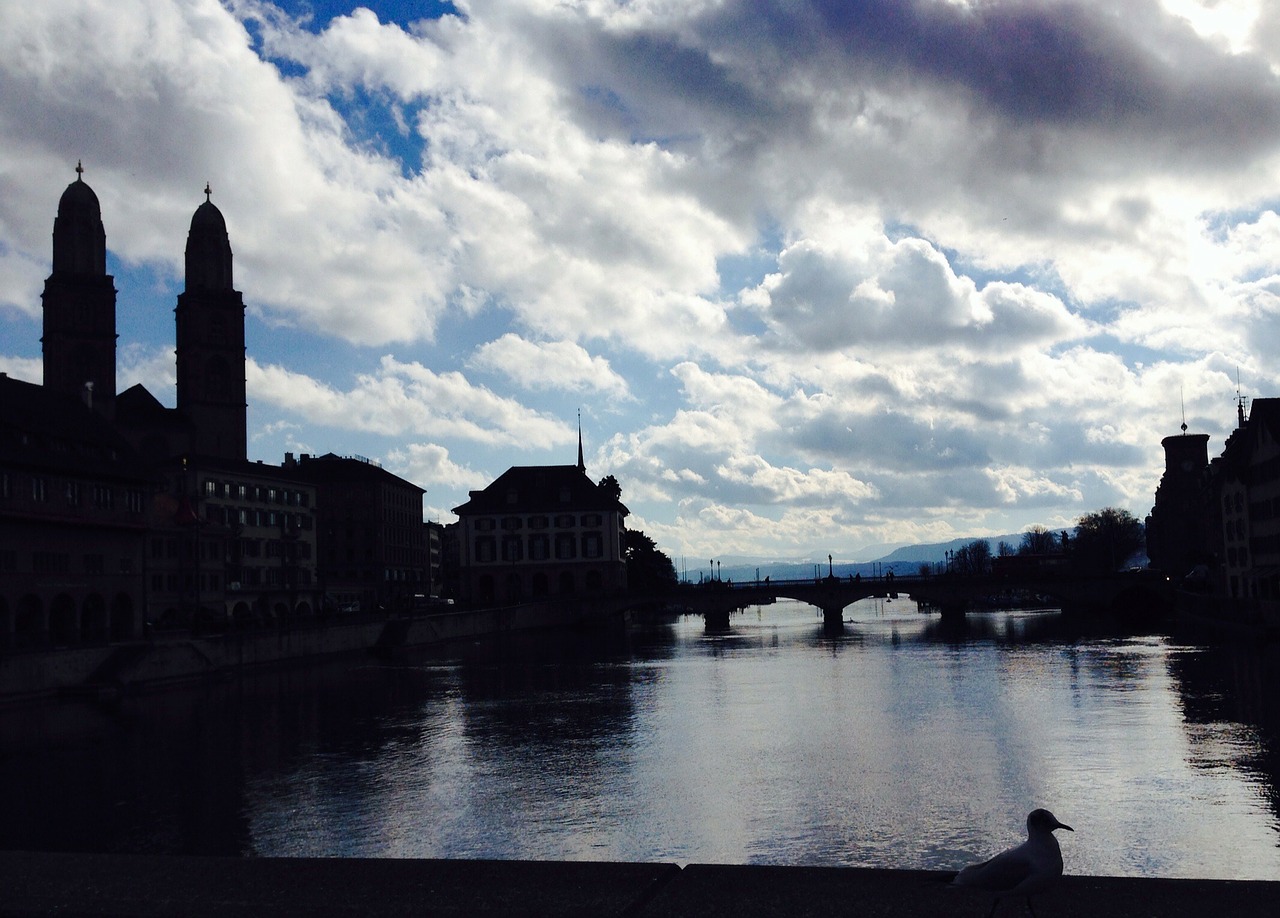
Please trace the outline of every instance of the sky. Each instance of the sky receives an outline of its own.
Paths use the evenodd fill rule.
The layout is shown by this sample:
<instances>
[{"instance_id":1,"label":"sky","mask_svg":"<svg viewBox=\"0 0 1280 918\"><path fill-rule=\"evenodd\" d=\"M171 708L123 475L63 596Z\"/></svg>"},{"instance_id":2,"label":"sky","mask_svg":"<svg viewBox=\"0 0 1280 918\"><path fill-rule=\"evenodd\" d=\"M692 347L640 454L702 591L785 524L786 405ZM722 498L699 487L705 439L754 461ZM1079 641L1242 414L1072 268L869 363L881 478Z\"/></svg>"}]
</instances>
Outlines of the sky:
<instances>
[{"instance_id":1,"label":"sky","mask_svg":"<svg viewBox=\"0 0 1280 918\"><path fill-rule=\"evenodd\" d=\"M1236 422L1236 397L1275 397L1280 350L1280 5L1260 0L481 0L352 3L243 0L0 0L0 372L41 382L40 291L50 269L52 218L78 161L101 202L118 302L118 388L142 383L167 406L175 404L173 324L187 230L206 183L226 220L247 311L249 458L279 464L287 453L363 455L426 489L424 516L438 521L511 466L576 462L579 411L588 475L617 477L632 528L643 530L684 570L717 558L870 560L895 545L1068 527L1082 515L1112 505L1145 517L1164 465L1160 441L1186 423L1217 455Z\"/></svg>"}]
</instances>

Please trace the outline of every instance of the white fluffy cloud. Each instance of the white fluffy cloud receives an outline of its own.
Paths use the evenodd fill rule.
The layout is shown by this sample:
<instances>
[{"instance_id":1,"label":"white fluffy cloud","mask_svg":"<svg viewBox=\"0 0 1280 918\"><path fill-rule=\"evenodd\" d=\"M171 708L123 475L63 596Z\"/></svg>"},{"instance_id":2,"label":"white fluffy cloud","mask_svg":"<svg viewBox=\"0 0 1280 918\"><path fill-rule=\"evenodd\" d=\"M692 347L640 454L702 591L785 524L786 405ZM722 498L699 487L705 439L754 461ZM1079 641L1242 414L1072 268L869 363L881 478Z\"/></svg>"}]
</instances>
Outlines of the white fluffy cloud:
<instances>
[{"instance_id":1,"label":"white fluffy cloud","mask_svg":"<svg viewBox=\"0 0 1280 918\"><path fill-rule=\"evenodd\" d=\"M1221 440L1233 421L1236 372L1248 391L1267 396L1280 369L1280 13L1258 0L1134 0L1119 18L1110 2L900 0L852 6L839 0L615 3L467 0L436 20L392 3L316 20L306 4L257 0L72 0L0 9L0 368L39 378L39 301L56 198L79 158L100 199L120 295L122 380L171 398L172 298L181 284L182 242L206 180L226 218L251 324L249 378L255 448L274 461L285 448L375 453L428 489L428 507L442 514L509 465L562 460L577 444L572 415L582 400L591 472L618 476L635 519L672 552L790 554L1060 525L1111 502L1145 514L1162 464L1158 442L1182 421Z\"/></svg>"}]
</instances>

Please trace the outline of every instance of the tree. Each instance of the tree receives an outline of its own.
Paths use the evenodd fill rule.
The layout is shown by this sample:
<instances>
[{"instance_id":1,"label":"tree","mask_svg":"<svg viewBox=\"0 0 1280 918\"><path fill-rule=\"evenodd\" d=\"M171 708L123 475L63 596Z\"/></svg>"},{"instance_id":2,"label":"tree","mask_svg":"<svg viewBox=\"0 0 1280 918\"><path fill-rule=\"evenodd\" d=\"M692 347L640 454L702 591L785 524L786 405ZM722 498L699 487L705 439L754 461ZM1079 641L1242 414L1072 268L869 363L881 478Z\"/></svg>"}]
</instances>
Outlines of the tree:
<instances>
[{"instance_id":1,"label":"tree","mask_svg":"<svg viewBox=\"0 0 1280 918\"><path fill-rule=\"evenodd\" d=\"M991 549L989 541L985 539L979 539L968 543L956 550L953 555L952 564L954 572L963 575L982 575L988 573L991 567Z\"/></svg>"},{"instance_id":2,"label":"tree","mask_svg":"<svg viewBox=\"0 0 1280 918\"><path fill-rule=\"evenodd\" d=\"M1060 549L1057 537L1053 532L1040 525L1035 525L1023 533L1018 552L1023 555L1042 555L1055 553Z\"/></svg>"},{"instance_id":3,"label":"tree","mask_svg":"<svg viewBox=\"0 0 1280 918\"><path fill-rule=\"evenodd\" d=\"M625 530L623 540L623 554L626 565L629 591L644 592L667 589L677 582L676 570L670 558L658 548L651 538L640 530Z\"/></svg>"},{"instance_id":4,"label":"tree","mask_svg":"<svg viewBox=\"0 0 1280 918\"><path fill-rule=\"evenodd\" d=\"M996 553L998 557L1005 558L1015 555L1017 552L1014 546L1007 541L1001 540L998 544Z\"/></svg>"},{"instance_id":5,"label":"tree","mask_svg":"<svg viewBox=\"0 0 1280 918\"><path fill-rule=\"evenodd\" d=\"M615 476L611 475L605 475L599 482L597 486L601 492L615 500L620 500L622 491L621 487Z\"/></svg>"},{"instance_id":6,"label":"tree","mask_svg":"<svg viewBox=\"0 0 1280 918\"><path fill-rule=\"evenodd\" d=\"M1144 529L1142 523L1126 510L1112 507L1107 508L1079 517L1074 538L1070 543L1069 551L1071 556L1082 569L1094 572L1114 572L1144 545Z\"/></svg>"}]
</instances>

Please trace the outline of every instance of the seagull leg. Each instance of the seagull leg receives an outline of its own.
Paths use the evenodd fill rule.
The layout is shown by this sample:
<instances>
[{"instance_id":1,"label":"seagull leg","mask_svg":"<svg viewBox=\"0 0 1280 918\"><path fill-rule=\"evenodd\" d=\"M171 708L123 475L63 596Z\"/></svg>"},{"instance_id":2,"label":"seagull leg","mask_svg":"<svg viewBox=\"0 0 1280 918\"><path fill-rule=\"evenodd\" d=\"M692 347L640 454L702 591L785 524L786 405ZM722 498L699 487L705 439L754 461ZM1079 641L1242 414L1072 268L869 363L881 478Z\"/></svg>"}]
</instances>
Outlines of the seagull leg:
<instances>
[{"instance_id":1,"label":"seagull leg","mask_svg":"<svg viewBox=\"0 0 1280 918\"><path fill-rule=\"evenodd\" d=\"M1000 899L998 897L993 899L993 903L991 908L987 915L987 918L992 918L995 914L996 909L999 903Z\"/></svg>"},{"instance_id":2,"label":"seagull leg","mask_svg":"<svg viewBox=\"0 0 1280 918\"><path fill-rule=\"evenodd\" d=\"M1037 918L1031 903L1031 898L1029 895L1025 900L1027 908L1033 918Z\"/></svg>"}]
</instances>

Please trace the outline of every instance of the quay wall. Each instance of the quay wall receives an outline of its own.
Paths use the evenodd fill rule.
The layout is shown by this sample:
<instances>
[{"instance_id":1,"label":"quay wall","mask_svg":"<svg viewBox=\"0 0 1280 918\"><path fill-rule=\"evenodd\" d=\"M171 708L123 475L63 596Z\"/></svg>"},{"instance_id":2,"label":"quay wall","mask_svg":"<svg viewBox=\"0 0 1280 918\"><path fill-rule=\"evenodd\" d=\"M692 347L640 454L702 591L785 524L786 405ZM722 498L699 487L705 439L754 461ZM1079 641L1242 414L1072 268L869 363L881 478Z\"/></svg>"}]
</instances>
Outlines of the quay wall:
<instances>
[{"instance_id":1,"label":"quay wall","mask_svg":"<svg viewBox=\"0 0 1280 918\"><path fill-rule=\"evenodd\" d=\"M605 609L586 602L536 602L510 606L441 612L414 618L368 619L201 636L161 635L147 640L85 648L0 653L0 705L72 696L105 701L125 691L228 676L244 668L298 663L332 656L371 653L389 654L408 648L425 647L495 636L503 633L561 627L607 620L615 617Z\"/></svg>"},{"instance_id":2,"label":"quay wall","mask_svg":"<svg viewBox=\"0 0 1280 918\"><path fill-rule=\"evenodd\" d=\"M950 873L917 870L615 862L543 862L466 860L247 858L0 852L0 918L44 918L48 916L159 918L231 918L475 916L695 918L774 916L870 916L983 918L991 908L992 898L982 892L949 888ZM1107 918L1140 915L1145 918L1270 917L1280 899L1280 882L1069 876L1034 901L1037 918ZM997 907L1002 918L1021 915L1026 907L1013 899Z\"/></svg>"}]
</instances>

